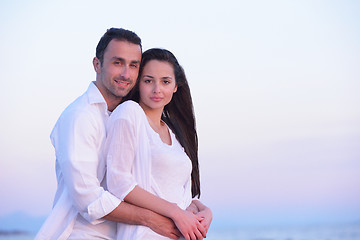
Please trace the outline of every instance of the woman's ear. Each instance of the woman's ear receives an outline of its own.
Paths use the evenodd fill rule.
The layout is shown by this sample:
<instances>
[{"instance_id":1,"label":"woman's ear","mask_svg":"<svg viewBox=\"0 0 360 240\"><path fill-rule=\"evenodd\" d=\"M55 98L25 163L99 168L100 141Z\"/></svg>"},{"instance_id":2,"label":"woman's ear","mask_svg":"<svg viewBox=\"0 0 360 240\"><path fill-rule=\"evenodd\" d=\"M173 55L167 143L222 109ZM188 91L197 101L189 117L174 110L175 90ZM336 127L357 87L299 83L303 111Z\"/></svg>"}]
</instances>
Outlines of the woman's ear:
<instances>
[{"instance_id":1,"label":"woman's ear","mask_svg":"<svg viewBox=\"0 0 360 240\"><path fill-rule=\"evenodd\" d=\"M177 91L177 84L174 89L173 93L176 93Z\"/></svg>"}]
</instances>

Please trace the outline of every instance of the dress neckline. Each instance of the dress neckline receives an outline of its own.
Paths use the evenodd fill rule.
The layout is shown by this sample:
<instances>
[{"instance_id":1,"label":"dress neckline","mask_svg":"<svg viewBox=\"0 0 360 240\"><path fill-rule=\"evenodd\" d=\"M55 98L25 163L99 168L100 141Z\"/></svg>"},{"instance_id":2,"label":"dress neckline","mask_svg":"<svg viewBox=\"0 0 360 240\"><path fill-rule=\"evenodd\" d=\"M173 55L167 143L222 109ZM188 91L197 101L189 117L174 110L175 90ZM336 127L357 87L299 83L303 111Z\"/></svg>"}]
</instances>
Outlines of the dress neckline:
<instances>
[{"instance_id":1,"label":"dress neckline","mask_svg":"<svg viewBox=\"0 0 360 240\"><path fill-rule=\"evenodd\" d=\"M157 137L158 139L164 146L171 147L174 145L173 133L172 131L164 121L162 119L161 121L166 127L170 136L170 138L171 144L166 144L168 143L163 142L159 134L159 133L156 132L151 126L149 120L146 115L147 124L149 128L150 128L152 133L156 135L156 139Z\"/></svg>"}]
</instances>

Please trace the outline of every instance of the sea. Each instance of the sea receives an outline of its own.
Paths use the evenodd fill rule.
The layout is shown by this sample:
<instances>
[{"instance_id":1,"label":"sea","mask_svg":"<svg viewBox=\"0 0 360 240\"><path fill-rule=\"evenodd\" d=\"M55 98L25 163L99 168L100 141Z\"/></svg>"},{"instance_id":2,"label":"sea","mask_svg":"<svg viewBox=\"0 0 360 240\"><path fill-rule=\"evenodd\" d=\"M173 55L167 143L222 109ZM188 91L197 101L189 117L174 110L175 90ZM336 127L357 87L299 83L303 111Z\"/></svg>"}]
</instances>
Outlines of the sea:
<instances>
[{"instance_id":1,"label":"sea","mask_svg":"<svg viewBox=\"0 0 360 240\"><path fill-rule=\"evenodd\" d=\"M207 236L206 240L360 240L360 223L353 223L349 224L317 225L309 226L263 227L223 227L211 226ZM15 233L16 234L0 235L0 240L29 240L34 239L35 234Z\"/></svg>"},{"instance_id":2,"label":"sea","mask_svg":"<svg viewBox=\"0 0 360 240\"><path fill-rule=\"evenodd\" d=\"M360 223L352 223L350 224L339 224L325 225L293 226L271 227L252 227L220 228L209 230L207 240L360 240Z\"/></svg>"}]
</instances>

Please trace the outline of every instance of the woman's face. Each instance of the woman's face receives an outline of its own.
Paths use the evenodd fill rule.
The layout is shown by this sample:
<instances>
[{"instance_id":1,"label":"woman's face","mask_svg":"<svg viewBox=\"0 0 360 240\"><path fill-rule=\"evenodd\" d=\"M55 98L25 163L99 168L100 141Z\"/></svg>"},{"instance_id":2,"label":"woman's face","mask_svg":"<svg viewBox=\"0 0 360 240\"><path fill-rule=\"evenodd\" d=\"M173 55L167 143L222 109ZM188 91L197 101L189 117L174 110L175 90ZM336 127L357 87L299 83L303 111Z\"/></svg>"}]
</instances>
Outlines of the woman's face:
<instances>
[{"instance_id":1,"label":"woman's face","mask_svg":"<svg viewBox=\"0 0 360 240\"><path fill-rule=\"evenodd\" d=\"M145 110L150 109L159 109L163 110L164 106L168 104L171 100L174 92L176 92L177 88L174 72L173 66L169 63L165 61L151 60L144 66L139 82L140 100L140 104Z\"/></svg>"}]
</instances>

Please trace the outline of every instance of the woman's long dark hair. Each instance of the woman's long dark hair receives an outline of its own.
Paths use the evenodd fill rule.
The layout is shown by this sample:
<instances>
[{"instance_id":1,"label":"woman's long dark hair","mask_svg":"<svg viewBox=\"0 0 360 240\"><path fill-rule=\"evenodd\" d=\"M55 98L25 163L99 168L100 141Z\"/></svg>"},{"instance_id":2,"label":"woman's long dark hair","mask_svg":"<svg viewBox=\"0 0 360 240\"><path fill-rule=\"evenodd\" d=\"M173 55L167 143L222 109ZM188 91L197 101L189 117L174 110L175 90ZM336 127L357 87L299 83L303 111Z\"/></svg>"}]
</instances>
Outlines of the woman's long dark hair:
<instances>
[{"instance_id":1,"label":"woman's long dark hair","mask_svg":"<svg viewBox=\"0 0 360 240\"><path fill-rule=\"evenodd\" d=\"M173 54L169 51L164 49L155 48L147 50L143 53L139 71L139 78L136 85L129 95L126 100L130 99L139 102L139 80L142 74L144 67L149 61L154 60L162 61L170 63L173 67L177 86L177 90L173 95L172 100L164 108L163 113L161 118L171 129L175 134L177 139L185 150L192 163L192 171L191 175L192 185L192 197L196 196L200 197L200 182L198 156L198 141L192 99L188 83L184 71Z\"/></svg>"}]
</instances>

